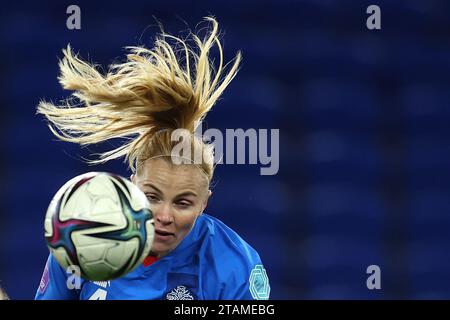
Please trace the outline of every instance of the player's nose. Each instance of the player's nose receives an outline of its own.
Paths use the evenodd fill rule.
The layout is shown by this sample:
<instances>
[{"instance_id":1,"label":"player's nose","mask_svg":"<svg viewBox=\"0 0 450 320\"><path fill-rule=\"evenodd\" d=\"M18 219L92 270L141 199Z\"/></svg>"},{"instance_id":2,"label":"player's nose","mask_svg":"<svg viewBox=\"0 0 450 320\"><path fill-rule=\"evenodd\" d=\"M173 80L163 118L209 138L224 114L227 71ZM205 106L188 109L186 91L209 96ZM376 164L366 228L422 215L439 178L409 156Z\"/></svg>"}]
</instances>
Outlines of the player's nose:
<instances>
[{"instance_id":1,"label":"player's nose","mask_svg":"<svg viewBox=\"0 0 450 320\"><path fill-rule=\"evenodd\" d=\"M173 216L172 207L168 204L162 204L156 208L155 207L153 211L156 220L161 223L165 225L169 224L173 222Z\"/></svg>"}]
</instances>

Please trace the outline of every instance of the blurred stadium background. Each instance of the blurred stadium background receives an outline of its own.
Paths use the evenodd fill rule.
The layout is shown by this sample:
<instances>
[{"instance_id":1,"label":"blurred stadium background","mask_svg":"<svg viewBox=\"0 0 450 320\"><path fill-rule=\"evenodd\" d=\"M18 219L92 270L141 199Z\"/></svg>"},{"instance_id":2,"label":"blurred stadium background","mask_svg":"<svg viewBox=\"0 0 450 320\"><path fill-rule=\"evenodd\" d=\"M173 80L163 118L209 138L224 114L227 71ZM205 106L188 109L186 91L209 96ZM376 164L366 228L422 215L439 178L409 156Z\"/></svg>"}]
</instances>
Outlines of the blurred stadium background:
<instances>
[{"instance_id":1,"label":"blurred stadium background","mask_svg":"<svg viewBox=\"0 0 450 320\"><path fill-rule=\"evenodd\" d=\"M57 101L67 95L57 83L57 58L69 41L82 56L105 66L124 57L124 45L149 44L158 29L152 16L157 17L171 34L188 28L179 18L183 18L193 30L204 15L215 14L226 34L223 39L228 60L241 48L244 58L241 71L207 119L208 128L279 128L281 160L278 176L260 176L258 165L219 165L216 172L214 195L207 212L218 217L236 230L259 251L271 280L273 299L393 299L450 298L450 76L450 3L444 0L352 1L311 0L283 1L268 0L248 1L130 1L59 1L52 4L32 1L2 3L0 11L0 135L2 150L0 161L0 280L13 299L33 299L48 252L43 237L43 217L52 195L69 178L87 171L109 170L127 176L126 166L119 162L90 168L79 160L90 151L54 139L43 120L35 115L35 106L41 98ZM382 31L369 31L366 27L366 7L374 3L381 7ZM381 267L381 290L368 290L366 268L373 263ZM72 3L81 7L81 30L68 30L66 9Z\"/></svg>"}]
</instances>

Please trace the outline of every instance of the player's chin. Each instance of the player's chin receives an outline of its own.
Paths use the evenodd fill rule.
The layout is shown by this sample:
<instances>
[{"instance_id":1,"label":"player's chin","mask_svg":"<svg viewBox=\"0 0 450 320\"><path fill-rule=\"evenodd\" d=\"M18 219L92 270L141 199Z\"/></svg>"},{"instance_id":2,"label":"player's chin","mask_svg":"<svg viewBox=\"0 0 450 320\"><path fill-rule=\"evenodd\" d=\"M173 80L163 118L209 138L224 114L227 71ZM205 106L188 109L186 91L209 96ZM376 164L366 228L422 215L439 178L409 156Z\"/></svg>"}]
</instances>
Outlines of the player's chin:
<instances>
[{"instance_id":1,"label":"player's chin","mask_svg":"<svg viewBox=\"0 0 450 320\"><path fill-rule=\"evenodd\" d=\"M173 249L172 248L156 246L154 245L151 250L152 254L159 258L161 258L165 256L170 253Z\"/></svg>"},{"instance_id":2,"label":"player's chin","mask_svg":"<svg viewBox=\"0 0 450 320\"><path fill-rule=\"evenodd\" d=\"M152 247L151 251L159 254L167 252L172 250L175 245L175 239L174 239L171 241L166 241L158 239L155 237Z\"/></svg>"}]
</instances>

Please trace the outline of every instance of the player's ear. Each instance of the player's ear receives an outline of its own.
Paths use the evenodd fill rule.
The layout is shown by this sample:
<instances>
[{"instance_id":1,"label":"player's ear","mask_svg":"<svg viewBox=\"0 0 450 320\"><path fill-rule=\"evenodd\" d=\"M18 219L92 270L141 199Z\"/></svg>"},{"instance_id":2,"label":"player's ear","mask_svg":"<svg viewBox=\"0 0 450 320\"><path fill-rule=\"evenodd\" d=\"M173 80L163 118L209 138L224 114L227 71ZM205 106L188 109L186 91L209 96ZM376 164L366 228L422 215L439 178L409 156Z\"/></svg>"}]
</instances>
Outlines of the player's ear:
<instances>
[{"instance_id":1,"label":"player's ear","mask_svg":"<svg viewBox=\"0 0 450 320\"><path fill-rule=\"evenodd\" d=\"M131 174L130 177L130 181L135 184L135 174Z\"/></svg>"},{"instance_id":2,"label":"player's ear","mask_svg":"<svg viewBox=\"0 0 450 320\"><path fill-rule=\"evenodd\" d=\"M207 207L208 201L212 194L212 191L210 190L208 190L207 195L202 206L202 210L203 212L206 207Z\"/></svg>"}]
</instances>

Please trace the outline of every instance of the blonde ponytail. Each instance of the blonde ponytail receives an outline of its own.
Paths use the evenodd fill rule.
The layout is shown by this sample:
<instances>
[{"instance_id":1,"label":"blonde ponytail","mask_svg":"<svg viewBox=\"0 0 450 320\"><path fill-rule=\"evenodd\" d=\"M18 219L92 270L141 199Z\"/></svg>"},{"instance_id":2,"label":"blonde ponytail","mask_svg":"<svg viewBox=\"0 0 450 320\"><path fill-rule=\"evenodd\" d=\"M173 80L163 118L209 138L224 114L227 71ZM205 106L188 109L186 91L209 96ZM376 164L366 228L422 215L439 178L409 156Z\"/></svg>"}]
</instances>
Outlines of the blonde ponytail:
<instances>
[{"instance_id":1,"label":"blonde ponytail","mask_svg":"<svg viewBox=\"0 0 450 320\"><path fill-rule=\"evenodd\" d=\"M156 40L152 50L141 47L126 47L129 51L126 62L112 65L106 75L101 74L94 65L80 59L69 46L63 51L65 57L59 62L60 72L59 81L64 89L73 90L72 97L59 106L42 100L38 105L37 112L48 119L50 131L61 140L85 145L94 144L116 138L125 138L129 141L119 147L101 154L98 159L91 160L90 163L101 163L124 156L133 172L145 160L152 157L169 155L173 144L170 139L170 132L178 128L186 129L193 134L198 123L203 120L207 113L211 109L238 71L241 55L239 51L230 66L224 64L222 47L218 37L218 23L213 17L206 17L212 27L203 41L196 35L191 35L197 50L189 48L185 40L162 32ZM215 45L218 49L219 61L216 71L210 59L210 52ZM206 153L205 158L212 159L212 148L206 147L201 139L195 136L192 143L202 145ZM201 166L211 180L213 169L213 163L208 163ZM176 44L171 46L168 41Z\"/></svg>"}]
</instances>

